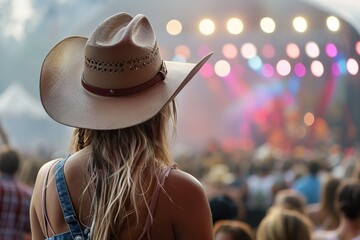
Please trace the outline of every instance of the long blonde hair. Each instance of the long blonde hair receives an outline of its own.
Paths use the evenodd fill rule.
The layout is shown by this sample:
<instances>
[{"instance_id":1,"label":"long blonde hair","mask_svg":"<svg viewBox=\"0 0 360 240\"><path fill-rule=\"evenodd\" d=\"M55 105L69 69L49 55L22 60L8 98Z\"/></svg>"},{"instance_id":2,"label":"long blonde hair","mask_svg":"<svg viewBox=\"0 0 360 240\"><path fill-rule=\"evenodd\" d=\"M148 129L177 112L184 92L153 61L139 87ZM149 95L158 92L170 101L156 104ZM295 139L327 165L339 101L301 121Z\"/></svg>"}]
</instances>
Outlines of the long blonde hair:
<instances>
[{"instance_id":1,"label":"long blonde hair","mask_svg":"<svg viewBox=\"0 0 360 240\"><path fill-rule=\"evenodd\" d=\"M87 184L84 192L90 193L92 200L91 211L92 223L91 230L92 239L116 239L122 231L130 225L139 223L140 216L144 215L139 206L145 206L149 215L149 197L151 188L158 179L158 174L164 166L168 166L173 163L169 151L169 132L167 128L172 127L175 134L176 114L176 109L175 102L166 105L158 114L144 123L127 128L115 130L98 130L78 129L74 131L73 146L76 151L90 144L92 149L92 154L91 158L88 162L88 170L86 178Z\"/></svg>"},{"instance_id":2,"label":"long blonde hair","mask_svg":"<svg viewBox=\"0 0 360 240\"><path fill-rule=\"evenodd\" d=\"M267 215L263 218L258 227L256 235L257 235L256 239L261 240L286 240L290 239L295 240L311 240L312 225L309 219L303 214L297 211L285 209L281 207L275 207L269 208Z\"/></svg>"}]
</instances>

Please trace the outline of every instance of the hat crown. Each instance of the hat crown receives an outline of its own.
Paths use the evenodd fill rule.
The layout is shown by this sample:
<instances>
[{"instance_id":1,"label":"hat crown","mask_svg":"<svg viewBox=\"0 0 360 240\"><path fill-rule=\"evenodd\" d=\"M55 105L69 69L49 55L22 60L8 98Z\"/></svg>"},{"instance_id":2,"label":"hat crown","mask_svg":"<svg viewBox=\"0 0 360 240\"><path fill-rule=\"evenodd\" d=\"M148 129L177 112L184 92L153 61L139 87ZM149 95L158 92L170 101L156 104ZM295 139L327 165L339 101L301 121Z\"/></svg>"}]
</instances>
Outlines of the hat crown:
<instances>
[{"instance_id":1,"label":"hat crown","mask_svg":"<svg viewBox=\"0 0 360 240\"><path fill-rule=\"evenodd\" d=\"M83 80L92 87L103 89L124 89L133 88L143 84L155 76L159 71L162 65L162 61L156 41L156 37L149 21L144 15L139 14L133 18L125 13L120 13L105 20L97 27L88 40L85 47L85 63L83 75Z\"/></svg>"}]
</instances>

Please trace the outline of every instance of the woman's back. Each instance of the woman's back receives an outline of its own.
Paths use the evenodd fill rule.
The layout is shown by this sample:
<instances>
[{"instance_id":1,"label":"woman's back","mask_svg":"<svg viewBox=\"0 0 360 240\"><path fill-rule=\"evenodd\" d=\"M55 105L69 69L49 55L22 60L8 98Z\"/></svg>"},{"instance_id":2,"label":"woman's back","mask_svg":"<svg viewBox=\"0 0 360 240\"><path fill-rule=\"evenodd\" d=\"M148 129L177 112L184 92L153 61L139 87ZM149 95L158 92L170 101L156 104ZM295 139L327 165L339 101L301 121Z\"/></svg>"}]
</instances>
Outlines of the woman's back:
<instances>
[{"instance_id":1,"label":"woman's back","mask_svg":"<svg viewBox=\"0 0 360 240\"><path fill-rule=\"evenodd\" d=\"M153 213L154 220L150 230L151 239L187 239L190 233L192 237L200 240L204 230L200 231L199 238L195 237L196 233L201 229L211 229L211 221L205 226L199 226L203 221L199 220L209 214L207 200L204 196L202 187L198 181L187 173L174 169L169 174L163 186L165 192L160 189ZM67 160L64 169L65 176L69 193L77 216L83 227L91 225L90 208L91 199L88 194L82 194L86 184L83 177L86 173L87 160L91 152L89 148L85 148L72 156ZM50 225L47 230L50 236L70 231L64 219L61 209L55 185L53 160L45 165L39 172L36 187L33 195L38 197L33 200L32 218L43 219L42 212L41 196L42 189L47 173L47 169L51 168L46 189L46 213L48 217ZM118 239L138 239L144 229L146 220L148 216L148 211L144 203L142 206L138 206L140 210L140 215L139 224L136 223L136 219L130 219L129 225L124 228ZM45 239L45 225L43 221L39 223L43 231L36 233L39 239ZM152 186L150 192L152 196L156 186ZM209 236L203 239L211 239L213 236ZM191 193L191 198L188 197L188 193ZM54 231L52 234L51 226Z\"/></svg>"}]
</instances>

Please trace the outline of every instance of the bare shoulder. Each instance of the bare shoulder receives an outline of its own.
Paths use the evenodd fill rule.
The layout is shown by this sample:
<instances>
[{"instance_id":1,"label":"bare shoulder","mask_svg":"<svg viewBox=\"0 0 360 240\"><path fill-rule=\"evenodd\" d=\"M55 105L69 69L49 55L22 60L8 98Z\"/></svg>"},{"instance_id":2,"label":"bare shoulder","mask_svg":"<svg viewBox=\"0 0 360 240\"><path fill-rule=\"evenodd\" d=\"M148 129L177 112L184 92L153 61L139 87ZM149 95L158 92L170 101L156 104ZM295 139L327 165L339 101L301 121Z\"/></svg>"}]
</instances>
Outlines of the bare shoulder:
<instances>
[{"instance_id":1,"label":"bare shoulder","mask_svg":"<svg viewBox=\"0 0 360 240\"><path fill-rule=\"evenodd\" d=\"M169 176L166 180L164 186L164 197L170 200L168 202L171 209L171 214L177 219L183 215L187 218L192 215L196 215L196 214L201 212L202 216L203 214L209 211L209 206L205 191L202 185L196 178L189 174L180 170L172 170Z\"/></svg>"},{"instance_id":2,"label":"bare shoulder","mask_svg":"<svg viewBox=\"0 0 360 240\"><path fill-rule=\"evenodd\" d=\"M34 188L34 192L41 190L42 190L43 185L45 180L46 175L50 169L53 164L58 160L56 159L49 161L44 164L39 170L37 175L36 182Z\"/></svg>"},{"instance_id":3,"label":"bare shoulder","mask_svg":"<svg viewBox=\"0 0 360 240\"><path fill-rule=\"evenodd\" d=\"M167 209L164 211L172 221L172 228L177 239L192 239L207 240L212 239L212 222L211 213L208 200L203 186L196 178L189 174L177 169L176 170L172 170L164 185L163 199L168 199L165 204L162 205L162 210Z\"/></svg>"},{"instance_id":4,"label":"bare shoulder","mask_svg":"<svg viewBox=\"0 0 360 240\"><path fill-rule=\"evenodd\" d=\"M201 183L195 177L188 173L180 170L178 169L173 169L166 180L164 187L166 191L166 192L171 193L181 194L182 193L191 191L193 194L197 193L201 195L205 194L204 189Z\"/></svg>"}]
</instances>

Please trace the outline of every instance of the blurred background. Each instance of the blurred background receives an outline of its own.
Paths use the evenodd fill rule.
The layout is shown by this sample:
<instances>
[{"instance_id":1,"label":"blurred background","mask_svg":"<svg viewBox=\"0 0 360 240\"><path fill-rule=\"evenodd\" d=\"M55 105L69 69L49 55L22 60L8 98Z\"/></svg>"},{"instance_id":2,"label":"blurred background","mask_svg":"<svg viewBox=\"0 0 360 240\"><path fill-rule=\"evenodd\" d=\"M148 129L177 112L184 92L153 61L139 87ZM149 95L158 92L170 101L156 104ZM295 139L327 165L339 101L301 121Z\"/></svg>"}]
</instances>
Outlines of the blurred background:
<instances>
[{"instance_id":1,"label":"blurred background","mask_svg":"<svg viewBox=\"0 0 360 240\"><path fill-rule=\"evenodd\" d=\"M215 51L214 55L178 97L179 116L177 137L173 145L174 155L177 160L190 157L200 159L207 152L218 150L225 152L250 152L260 158L268 154L284 156L317 152L355 153L359 144L360 111L358 98L360 91L359 66L360 58L359 17L360 5L359 1L311 0L298 1L284 0L261 1L257 0L228 0L220 1L210 0L154 1L82 0L0 0L0 124L8 139L9 143L29 159L26 178L33 179L34 162L40 164L53 158L66 155L72 130L55 122L46 115L40 103L38 84L42 61L52 46L67 36L74 35L89 36L100 22L113 14L124 11L133 15L141 13L148 17L156 32L163 59L167 60L195 62L210 51Z\"/></svg>"}]
</instances>

